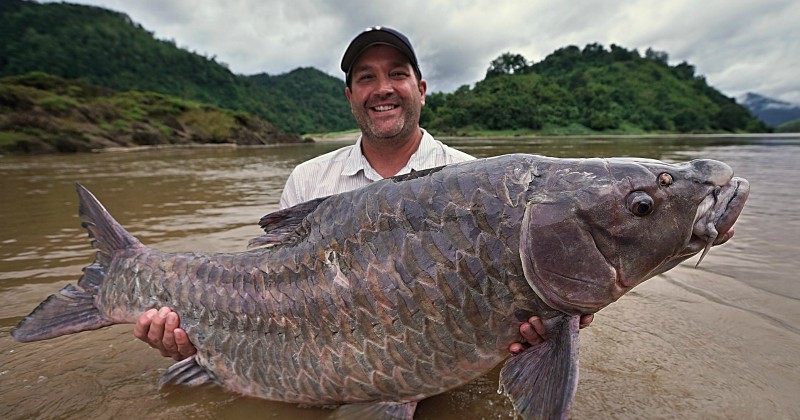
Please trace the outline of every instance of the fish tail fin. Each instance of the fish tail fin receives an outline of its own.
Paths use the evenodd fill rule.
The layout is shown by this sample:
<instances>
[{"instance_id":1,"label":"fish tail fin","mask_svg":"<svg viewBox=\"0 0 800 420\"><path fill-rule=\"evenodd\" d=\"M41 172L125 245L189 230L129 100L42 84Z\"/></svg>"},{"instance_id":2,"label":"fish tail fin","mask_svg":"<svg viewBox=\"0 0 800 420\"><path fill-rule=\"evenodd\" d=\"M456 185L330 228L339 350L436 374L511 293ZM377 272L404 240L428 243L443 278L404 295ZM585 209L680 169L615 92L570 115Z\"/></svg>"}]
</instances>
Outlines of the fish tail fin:
<instances>
[{"instance_id":1,"label":"fish tail fin","mask_svg":"<svg viewBox=\"0 0 800 420\"><path fill-rule=\"evenodd\" d=\"M139 241L119 225L92 194L81 185L77 183L77 190L79 197L79 215L88 221L83 222L82 226L87 229L93 245L98 251L93 263L83 268L83 275L75 286L69 284L57 293L50 296L21 321L11 333L14 338L22 342L39 341L77 332L101 328L116 323L105 318L95 305L96 296L106 279L106 272L115 250L144 246Z\"/></svg>"},{"instance_id":2,"label":"fish tail fin","mask_svg":"<svg viewBox=\"0 0 800 420\"><path fill-rule=\"evenodd\" d=\"M56 294L51 295L27 316L11 331L11 335L20 342L27 342L44 340L72 333L101 328L115 323L104 318L94 304L96 294L96 290L87 289L85 290L69 284ZM84 268L84 275L78 283L101 282L105 275L102 267L93 264Z\"/></svg>"},{"instance_id":3,"label":"fish tail fin","mask_svg":"<svg viewBox=\"0 0 800 420\"><path fill-rule=\"evenodd\" d=\"M579 316L565 316L549 320L555 323L548 325L547 340L540 344L529 348L520 354L511 356L501 370L500 377L500 390L510 398L515 409L523 418L550 419L566 419L577 387L578 378Z\"/></svg>"}]
</instances>

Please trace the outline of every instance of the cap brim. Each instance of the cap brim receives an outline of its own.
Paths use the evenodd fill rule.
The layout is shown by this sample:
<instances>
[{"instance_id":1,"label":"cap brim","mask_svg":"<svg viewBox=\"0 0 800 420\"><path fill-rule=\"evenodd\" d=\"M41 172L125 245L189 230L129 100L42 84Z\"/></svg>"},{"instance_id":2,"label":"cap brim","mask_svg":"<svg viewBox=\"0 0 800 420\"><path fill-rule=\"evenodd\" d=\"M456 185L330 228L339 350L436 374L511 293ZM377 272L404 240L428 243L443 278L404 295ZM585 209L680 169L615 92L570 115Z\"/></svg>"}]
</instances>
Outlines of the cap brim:
<instances>
[{"instance_id":1,"label":"cap brim","mask_svg":"<svg viewBox=\"0 0 800 420\"><path fill-rule=\"evenodd\" d=\"M368 48L375 45L388 45L397 49L407 57L416 71L419 72L416 56L412 49L402 40L397 36L389 32L378 30L371 30L361 34L352 41L345 52L341 62L341 70L347 74L349 74L358 57Z\"/></svg>"}]
</instances>

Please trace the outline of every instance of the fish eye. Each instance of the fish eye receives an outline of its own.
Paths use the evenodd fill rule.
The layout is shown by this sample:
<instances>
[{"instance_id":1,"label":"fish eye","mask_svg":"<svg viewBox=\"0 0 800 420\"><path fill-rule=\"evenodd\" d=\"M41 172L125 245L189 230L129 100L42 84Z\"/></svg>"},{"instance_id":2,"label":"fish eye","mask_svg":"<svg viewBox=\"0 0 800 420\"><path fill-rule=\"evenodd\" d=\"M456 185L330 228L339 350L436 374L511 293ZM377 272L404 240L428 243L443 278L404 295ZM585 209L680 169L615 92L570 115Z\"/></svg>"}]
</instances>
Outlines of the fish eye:
<instances>
[{"instance_id":1,"label":"fish eye","mask_svg":"<svg viewBox=\"0 0 800 420\"><path fill-rule=\"evenodd\" d=\"M654 209L654 201L649 195L641 191L636 191L628 195L627 202L627 209L633 214L638 217L643 217L651 214Z\"/></svg>"},{"instance_id":2,"label":"fish eye","mask_svg":"<svg viewBox=\"0 0 800 420\"><path fill-rule=\"evenodd\" d=\"M673 178L670 174L666 173L661 173L658 177L659 186L660 185L666 187L666 186L670 186L673 182Z\"/></svg>"}]
</instances>

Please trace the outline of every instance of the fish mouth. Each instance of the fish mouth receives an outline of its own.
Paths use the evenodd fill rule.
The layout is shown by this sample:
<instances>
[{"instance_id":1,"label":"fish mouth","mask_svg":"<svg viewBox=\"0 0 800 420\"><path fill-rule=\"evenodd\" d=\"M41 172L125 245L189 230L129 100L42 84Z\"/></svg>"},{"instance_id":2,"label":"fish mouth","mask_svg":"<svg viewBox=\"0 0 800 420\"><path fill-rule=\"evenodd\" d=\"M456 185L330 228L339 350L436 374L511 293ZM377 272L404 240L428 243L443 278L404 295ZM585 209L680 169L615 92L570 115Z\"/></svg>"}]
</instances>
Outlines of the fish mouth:
<instances>
[{"instance_id":1,"label":"fish mouth","mask_svg":"<svg viewBox=\"0 0 800 420\"><path fill-rule=\"evenodd\" d=\"M734 231L733 227L741 212L749 195L749 184L747 180L738 177L732 179L728 184L715 188L704 200L699 206L693 227L692 235L687 245L680 254L690 256L702 251L702 254L696 265L697 267L712 247L726 242L733 237Z\"/></svg>"}]
</instances>

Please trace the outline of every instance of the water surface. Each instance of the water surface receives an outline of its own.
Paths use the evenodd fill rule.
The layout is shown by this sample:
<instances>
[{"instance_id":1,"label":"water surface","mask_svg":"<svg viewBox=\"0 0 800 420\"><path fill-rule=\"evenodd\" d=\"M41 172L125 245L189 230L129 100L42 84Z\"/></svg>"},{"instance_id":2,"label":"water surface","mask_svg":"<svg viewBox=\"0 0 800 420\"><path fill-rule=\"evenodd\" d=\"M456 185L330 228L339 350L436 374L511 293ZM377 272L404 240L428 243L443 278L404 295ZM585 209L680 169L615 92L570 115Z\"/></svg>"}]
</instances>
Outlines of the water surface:
<instances>
[{"instance_id":1,"label":"water surface","mask_svg":"<svg viewBox=\"0 0 800 420\"><path fill-rule=\"evenodd\" d=\"M315 144L257 148L173 149L137 152L0 158L0 336L0 418L166 418L184 417L240 419L257 417L298 419L322 418L328 411L241 397L215 387L156 387L158 378L171 363L132 336L130 324L23 345L10 338L10 329L45 297L79 278L81 269L94 258L78 216L74 182L80 182L93 191L119 222L146 244L167 251L244 251L248 239L261 233L256 224L260 216L277 209L280 192L291 169L300 162L348 143L327 142ZM800 418L800 283L796 278L799 268L800 204L795 183L800 177L800 137L784 136L716 137L504 139L454 139L447 143L478 157L516 152L535 153L559 157L638 156L673 162L705 157L724 161L752 183L751 197L737 225L734 240L712 251L697 270L693 260L644 284L599 313L591 327L581 332L581 379L570 418ZM513 413L509 402L497 393L497 370L468 385L420 403L417 419L509 418Z\"/></svg>"}]
</instances>

